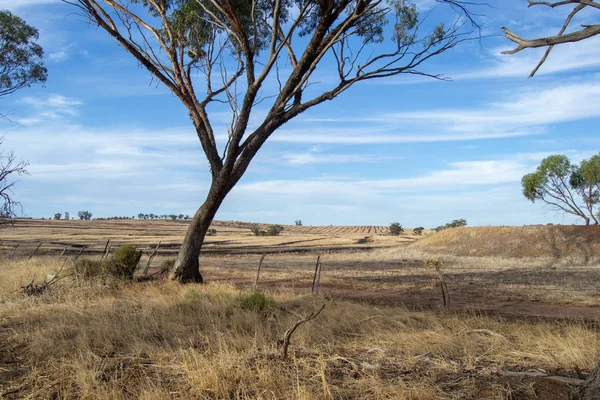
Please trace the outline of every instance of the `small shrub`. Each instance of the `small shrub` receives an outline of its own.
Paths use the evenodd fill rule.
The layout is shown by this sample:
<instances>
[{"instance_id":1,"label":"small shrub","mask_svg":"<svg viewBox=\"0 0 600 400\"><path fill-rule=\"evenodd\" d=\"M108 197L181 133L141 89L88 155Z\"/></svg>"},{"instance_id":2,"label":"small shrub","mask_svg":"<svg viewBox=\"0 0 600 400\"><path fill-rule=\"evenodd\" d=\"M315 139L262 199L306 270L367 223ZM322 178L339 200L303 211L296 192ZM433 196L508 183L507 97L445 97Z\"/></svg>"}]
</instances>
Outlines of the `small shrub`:
<instances>
[{"instance_id":1,"label":"small shrub","mask_svg":"<svg viewBox=\"0 0 600 400\"><path fill-rule=\"evenodd\" d=\"M399 235L404 232L404 230L401 224L397 222L395 222L391 224L390 223L389 230L390 235L396 236Z\"/></svg>"},{"instance_id":2,"label":"small shrub","mask_svg":"<svg viewBox=\"0 0 600 400\"><path fill-rule=\"evenodd\" d=\"M137 248L133 245L121 245L115 252L112 257L108 266L108 273L113 276L123 279L132 279L135 271L142 255L142 252L137 250Z\"/></svg>"},{"instance_id":3,"label":"small shrub","mask_svg":"<svg viewBox=\"0 0 600 400\"><path fill-rule=\"evenodd\" d=\"M217 230L213 228L214 229L208 229L207 233L205 234L208 236L215 236L217 234Z\"/></svg>"},{"instance_id":4,"label":"small shrub","mask_svg":"<svg viewBox=\"0 0 600 400\"><path fill-rule=\"evenodd\" d=\"M275 305L275 301L271 298L259 291L255 291L249 294L240 295L238 301L239 307L245 310L250 310L259 312L264 310Z\"/></svg>"},{"instance_id":5,"label":"small shrub","mask_svg":"<svg viewBox=\"0 0 600 400\"><path fill-rule=\"evenodd\" d=\"M262 236L264 235L260 235L262 234L260 233L265 231L261 231L258 225L252 225L250 228L250 229L255 236Z\"/></svg>"},{"instance_id":6,"label":"small shrub","mask_svg":"<svg viewBox=\"0 0 600 400\"><path fill-rule=\"evenodd\" d=\"M267 236L278 236L284 229L284 227L280 225L271 225L267 228L266 235Z\"/></svg>"},{"instance_id":7,"label":"small shrub","mask_svg":"<svg viewBox=\"0 0 600 400\"><path fill-rule=\"evenodd\" d=\"M302 226L302 221L300 220L296 220L295 223L296 226Z\"/></svg>"},{"instance_id":8,"label":"small shrub","mask_svg":"<svg viewBox=\"0 0 600 400\"><path fill-rule=\"evenodd\" d=\"M72 273L76 276L86 279L92 279L106 274L107 268L107 261L83 259L77 259L72 268Z\"/></svg>"},{"instance_id":9,"label":"small shrub","mask_svg":"<svg viewBox=\"0 0 600 400\"><path fill-rule=\"evenodd\" d=\"M414 234L419 236L423 234L424 228L422 227L418 227L413 229Z\"/></svg>"}]
</instances>

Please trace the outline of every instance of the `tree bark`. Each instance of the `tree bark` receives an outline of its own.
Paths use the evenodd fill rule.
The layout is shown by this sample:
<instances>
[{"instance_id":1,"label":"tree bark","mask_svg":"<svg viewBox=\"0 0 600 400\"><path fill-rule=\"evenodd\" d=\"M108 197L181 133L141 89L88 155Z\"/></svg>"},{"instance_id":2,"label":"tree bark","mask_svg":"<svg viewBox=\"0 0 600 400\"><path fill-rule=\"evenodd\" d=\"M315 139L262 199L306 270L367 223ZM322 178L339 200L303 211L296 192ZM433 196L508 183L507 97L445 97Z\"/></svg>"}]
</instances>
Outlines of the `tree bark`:
<instances>
[{"instance_id":1,"label":"tree bark","mask_svg":"<svg viewBox=\"0 0 600 400\"><path fill-rule=\"evenodd\" d=\"M575 388L570 397L571 400L600 400L600 362L588 377L584 383L579 386Z\"/></svg>"},{"instance_id":2,"label":"tree bark","mask_svg":"<svg viewBox=\"0 0 600 400\"><path fill-rule=\"evenodd\" d=\"M205 201L195 214L189 226L180 248L177 259L170 273L170 279L178 281L182 283L203 283L203 278L200 272L200 264L199 259L202 246L207 232L221 204L229 191L227 188L229 185L214 182Z\"/></svg>"}]
</instances>

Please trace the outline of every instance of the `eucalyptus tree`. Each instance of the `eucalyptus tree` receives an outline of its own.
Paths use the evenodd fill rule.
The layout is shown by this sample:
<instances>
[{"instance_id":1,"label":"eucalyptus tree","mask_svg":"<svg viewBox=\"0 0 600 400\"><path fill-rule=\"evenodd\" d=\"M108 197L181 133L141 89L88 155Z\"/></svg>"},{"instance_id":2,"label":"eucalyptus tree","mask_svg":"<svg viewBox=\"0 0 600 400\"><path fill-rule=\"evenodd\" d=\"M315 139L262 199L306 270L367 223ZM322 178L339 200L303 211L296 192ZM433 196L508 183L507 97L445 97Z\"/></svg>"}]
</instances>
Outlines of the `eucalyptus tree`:
<instances>
[{"instance_id":1,"label":"eucalyptus tree","mask_svg":"<svg viewBox=\"0 0 600 400\"><path fill-rule=\"evenodd\" d=\"M36 42L39 37L37 29L27 24L24 20L8 11L2 10L0 14L0 98L37 83L44 83L47 78L47 70L43 61L43 48ZM13 188L15 184L14 177L27 174L28 163L22 160L18 160L12 151L6 151L0 150L0 199L3 203L0 207L0 226L7 224L10 218L16 214L16 209L20 208L20 203L14 199ZM6 114L0 113L0 118L6 118ZM0 147L3 143L3 138L0 137Z\"/></svg>"},{"instance_id":2,"label":"eucalyptus tree","mask_svg":"<svg viewBox=\"0 0 600 400\"><path fill-rule=\"evenodd\" d=\"M535 172L522 176L522 187L523 195L532 202L540 201L550 206L552 210L558 211L573 215L583 219L587 226L591 223L598 224L598 217L594 211L595 207L600 201L600 157L596 155L588 160L583 160L579 166L572 164L568 157L559 154L549 156L542 160Z\"/></svg>"},{"instance_id":3,"label":"eucalyptus tree","mask_svg":"<svg viewBox=\"0 0 600 400\"><path fill-rule=\"evenodd\" d=\"M24 20L8 11L2 10L0 14L0 98L36 83L44 83L47 79L47 70L43 61L43 49L37 42L39 34L37 29L27 24Z\"/></svg>"},{"instance_id":4,"label":"eucalyptus tree","mask_svg":"<svg viewBox=\"0 0 600 400\"><path fill-rule=\"evenodd\" d=\"M105 31L175 95L187 109L209 166L212 180L205 201L192 218L170 277L182 281L203 281L199 269L199 255L207 231L220 205L242 176L259 150L278 128L307 110L334 99L358 82L387 78L402 74L413 74L441 78L420 68L424 62L451 49L477 32L477 27L466 7L473 3L450 0L439 0L440 7L447 7L451 13L440 13L440 22L422 18L412 0L404 0L62 0L79 8L83 14ZM232 112L226 138L221 141L215 132L208 106L226 103ZM313 86L317 68L336 77L334 83ZM267 111L257 124L249 124L259 102ZM265 94L267 85L278 87L271 95Z\"/></svg>"}]
</instances>

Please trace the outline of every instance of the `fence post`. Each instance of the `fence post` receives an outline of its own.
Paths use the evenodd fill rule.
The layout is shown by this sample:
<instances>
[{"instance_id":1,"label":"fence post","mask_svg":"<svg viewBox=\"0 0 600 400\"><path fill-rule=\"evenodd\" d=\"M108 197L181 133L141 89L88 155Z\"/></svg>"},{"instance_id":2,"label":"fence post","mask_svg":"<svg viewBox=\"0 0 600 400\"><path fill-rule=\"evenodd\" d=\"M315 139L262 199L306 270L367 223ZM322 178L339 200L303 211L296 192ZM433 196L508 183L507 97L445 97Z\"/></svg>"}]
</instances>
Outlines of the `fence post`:
<instances>
[{"instance_id":1,"label":"fence post","mask_svg":"<svg viewBox=\"0 0 600 400\"><path fill-rule=\"evenodd\" d=\"M40 242L33 252L31 254L29 257L30 260L41 246L42 244L42 242Z\"/></svg>"},{"instance_id":2,"label":"fence post","mask_svg":"<svg viewBox=\"0 0 600 400\"><path fill-rule=\"evenodd\" d=\"M78 258L86 248L87 246L88 245L84 245L79 252L75 257L74 260L77 260Z\"/></svg>"},{"instance_id":3,"label":"fence post","mask_svg":"<svg viewBox=\"0 0 600 400\"><path fill-rule=\"evenodd\" d=\"M161 244L161 242L159 241L156 247L151 254L148 260L144 269L144 277L146 277L152 260L153 259Z\"/></svg>"},{"instance_id":4,"label":"fence post","mask_svg":"<svg viewBox=\"0 0 600 400\"><path fill-rule=\"evenodd\" d=\"M257 270L257 272L253 287L254 290L256 290L258 284L261 267L264 259L267 253L265 253L261 256Z\"/></svg>"},{"instance_id":5,"label":"fence post","mask_svg":"<svg viewBox=\"0 0 600 400\"><path fill-rule=\"evenodd\" d=\"M315 270L313 278L312 287L311 293L314 293L315 289L315 285L320 262L320 255L318 255L315 267Z\"/></svg>"},{"instance_id":6,"label":"fence post","mask_svg":"<svg viewBox=\"0 0 600 400\"><path fill-rule=\"evenodd\" d=\"M108 254L109 245L110 243L110 239L108 239L105 246L102 258L100 259L102 260L106 258Z\"/></svg>"}]
</instances>

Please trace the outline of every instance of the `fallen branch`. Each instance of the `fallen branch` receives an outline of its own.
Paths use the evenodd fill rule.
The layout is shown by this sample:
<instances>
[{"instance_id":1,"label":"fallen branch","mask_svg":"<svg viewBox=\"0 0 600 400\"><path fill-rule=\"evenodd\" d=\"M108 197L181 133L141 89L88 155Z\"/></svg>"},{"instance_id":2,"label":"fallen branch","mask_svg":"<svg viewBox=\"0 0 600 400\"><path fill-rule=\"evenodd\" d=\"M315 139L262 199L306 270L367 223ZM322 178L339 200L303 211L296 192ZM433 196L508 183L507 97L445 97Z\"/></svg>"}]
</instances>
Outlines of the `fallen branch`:
<instances>
[{"instance_id":1,"label":"fallen branch","mask_svg":"<svg viewBox=\"0 0 600 400\"><path fill-rule=\"evenodd\" d=\"M282 359L287 359L288 348L290 343L291 337L297 328L301 325L317 317L322 311L325 307L324 303L317 312L314 311L308 316L300 319L290 328L284 333L284 337L279 341L282 345ZM289 312L286 308L279 308L284 311Z\"/></svg>"},{"instance_id":2,"label":"fallen branch","mask_svg":"<svg viewBox=\"0 0 600 400\"><path fill-rule=\"evenodd\" d=\"M24 294L28 296L35 296L43 294L49 287L64 278L71 275L71 274L60 276L61 268L57 274L56 274L48 281L45 280L39 285L35 283L35 278L28 284L21 287Z\"/></svg>"}]
</instances>

